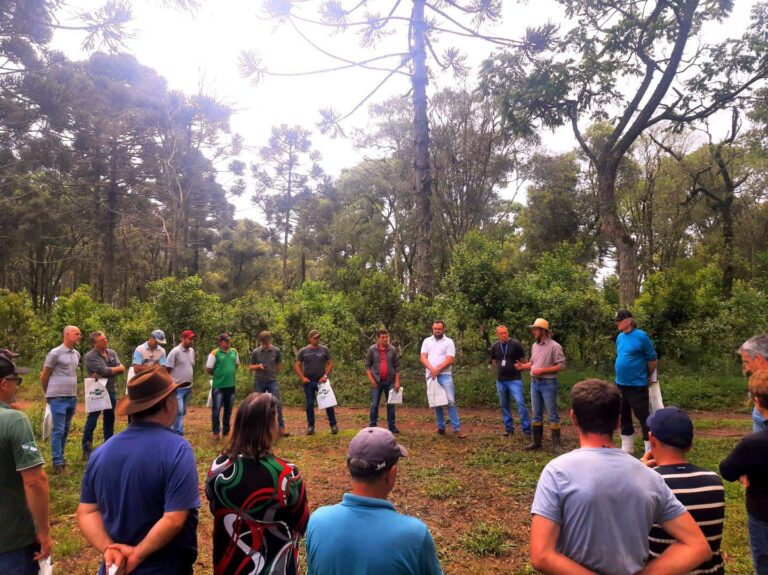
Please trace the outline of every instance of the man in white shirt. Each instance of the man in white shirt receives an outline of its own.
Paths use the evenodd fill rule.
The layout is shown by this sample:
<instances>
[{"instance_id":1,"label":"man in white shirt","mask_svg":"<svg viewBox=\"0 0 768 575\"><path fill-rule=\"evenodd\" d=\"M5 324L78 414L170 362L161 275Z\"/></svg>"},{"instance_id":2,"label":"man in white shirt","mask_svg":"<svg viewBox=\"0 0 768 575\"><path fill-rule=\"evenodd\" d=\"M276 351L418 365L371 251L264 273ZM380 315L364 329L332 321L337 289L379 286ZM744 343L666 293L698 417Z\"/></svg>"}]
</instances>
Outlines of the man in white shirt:
<instances>
[{"instance_id":1,"label":"man in white shirt","mask_svg":"<svg viewBox=\"0 0 768 575\"><path fill-rule=\"evenodd\" d=\"M453 340L444 335L445 328L443 320L436 320L432 326L433 335L424 340L421 348L420 361L426 369L426 379L436 379L438 383L446 392L448 399L448 413L454 435L459 438L466 438L465 434L461 432L459 416L455 403L454 385L452 380L451 367L455 359L455 346ZM435 407L437 434L445 435L445 424L443 407Z\"/></svg>"}]
</instances>

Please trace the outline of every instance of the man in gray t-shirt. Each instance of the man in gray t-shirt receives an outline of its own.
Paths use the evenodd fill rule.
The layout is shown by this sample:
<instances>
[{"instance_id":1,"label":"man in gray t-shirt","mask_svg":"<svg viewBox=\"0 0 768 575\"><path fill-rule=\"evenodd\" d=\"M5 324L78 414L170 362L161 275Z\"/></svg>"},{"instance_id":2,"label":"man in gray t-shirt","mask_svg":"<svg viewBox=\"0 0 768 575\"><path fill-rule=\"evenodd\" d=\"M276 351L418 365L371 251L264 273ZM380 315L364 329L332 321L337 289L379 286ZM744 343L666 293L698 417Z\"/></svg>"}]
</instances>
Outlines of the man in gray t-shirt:
<instances>
[{"instance_id":1,"label":"man in gray t-shirt","mask_svg":"<svg viewBox=\"0 0 768 575\"><path fill-rule=\"evenodd\" d=\"M308 335L309 344L299 350L294 368L301 380L305 395L307 422L307 435L314 435L315 428L314 402L319 386L327 381L333 367L333 363L329 349L325 346L320 344L321 335L319 330L311 330ZM332 434L338 434L338 427L334 407L328 407L326 411Z\"/></svg>"},{"instance_id":2,"label":"man in gray t-shirt","mask_svg":"<svg viewBox=\"0 0 768 575\"><path fill-rule=\"evenodd\" d=\"M280 349L272 344L270 331L262 331L258 337L260 345L252 351L249 363L249 371L254 372L254 391L262 393L269 392L278 399L278 416L279 434L284 437L291 434L286 430L283 415L279 384L277 380L277 375L282 366L282 358Z\"/></svg>"},{"instance_id":3,"label":"man in gray t-shirt","mask_svg":"<svg viewBox=\"0 0 768 575\"><path fill-rule=\"evenodd\" d=\"M53 468L55 474L62 473L65 469L64 450L71 422L76 410L77 400L77 369L80 359L80 353L75 349L81 338L81 333L78 327L70 325L64 328L62 344L49 352L45 360L43 369L40 376L40 382L52 415L52 428L51 437Z\"/></svg>"},{"instance_id":4,"label":"man in gray t-shirt","mask_svg":"<svg viewBox=\"0 0 768 575\"><path fill-rule=\"evenodd\" d=\"M615 384L599 380L585 380L572 388L572 420L578 431L581 448L554 459L544 469L539 480L531 511L530 555L533 567L544 573L571 573L596 572L606 575L629 575L642 571L649 559L648 532L657 523L678 542L653 561L654 572L669 575L686 573L711 557L710 547L698 526L661 477L636 459L616 447L613 438L619 420L621 396Z\"/></svg>"},{"instance_id":5,"label":"man in gray t-shirt","mask_svg":"<svg viewBox=\"0 0 768 575\"><path fill-rule=\"evenodd\" d=\"M197 335L193 331L188 329L181 333L181 343L172 349L166 359L166 368L170 373L174 382L181 385L176 391L178 406L177 417L172 429L183 436L183 420L187 410L191 396L194 366L196 359L195 351L193 347Z\"/></svg>"}]
</instances>

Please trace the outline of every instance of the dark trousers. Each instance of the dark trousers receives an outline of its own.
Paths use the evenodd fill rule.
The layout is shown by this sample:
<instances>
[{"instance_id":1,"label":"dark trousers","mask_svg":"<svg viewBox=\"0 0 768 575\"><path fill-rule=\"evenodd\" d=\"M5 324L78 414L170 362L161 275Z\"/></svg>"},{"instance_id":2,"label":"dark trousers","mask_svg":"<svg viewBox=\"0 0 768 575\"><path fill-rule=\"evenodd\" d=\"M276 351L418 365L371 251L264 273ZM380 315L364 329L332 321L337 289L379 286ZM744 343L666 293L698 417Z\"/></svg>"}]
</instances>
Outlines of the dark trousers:
<instances>
[{"instance_id":1,"label":"dark trousers","mask_svg":"<svg viewBox=\"0 0 768 575\"><path fill-rule=\"evenodd\" d=\"M230 431L230 423L236 392L236 386L223 388L213 388L212 393L212 433L216 435L219 434L220 426L220 414L223 407L223 429L222 431L223 435L228 435Z\"/></svg>"},{"instance_id":2,"label":"dark trousers","mask_svg":"<svg viewBox=\"0 0 768 575\"><path fill-rule=\"evenodd\" d=\"M390 389L394 389L394 383L386 381L378 384L375 388L371 388L370 419L370 427L377 427L378 411L383 394L387 409L387 423L390 430L396 429L395 416L395 404L388 404L388 396Z\"/></svg>"},{"instance_id":3,"label":"dark trousers","mask_svg":"<svg viewBox=\"0 0 768 575\"><path fill-rule=\"evenodd\" d=\"M643 440L648 441L648 428L646 422L650 414L648 388L647 386L627 386L617 385L621 393L621 403L620 424L621 434L626 436L634 434L634 429L632 419L632 413L639 420L642 432Z\"/></svg>"},{"instance_id":4,"label":"dark trousers","mask_svg":"<svg viewBox=\"0 0 768 575\"><path fill-rule=\"evenodd\" d=\"M92 447L93 435L96 428L99 416L103 414L103 434L105 443L114 433L115 414L114 410L116 398L114 391L108 390L108 393L113 409L99 412L92 412L88 414L83 430L82 441L82 448L84 452L91 451Z\"/></svg>"},{"instance_id":5,"label":"dark trousers","mask_svg":"<svg viewBox=\"0 0 768 575\"><path fill-rule=\"evenodd\" d=\"M315 416L314 411L315 397L320 383L317 381L310 381L303 385L305 395L307 423L309 427L315 427ZM334 407L330 407L325 410L330 426L336 426L337 424Z\"/></svg>"},{"instance_id":6,"label":"dark trousers","mask_svg":"<svg viewBox=\"0 0 768 575\"><path fill-rule=\"evenodd\" d=\"M35 553L40 550L40 545L35 542L24 547L6 552L0 553L0 572L4 575L35 575L39 573L39 563L33 559Z\"/></svg>"}]
</instances>

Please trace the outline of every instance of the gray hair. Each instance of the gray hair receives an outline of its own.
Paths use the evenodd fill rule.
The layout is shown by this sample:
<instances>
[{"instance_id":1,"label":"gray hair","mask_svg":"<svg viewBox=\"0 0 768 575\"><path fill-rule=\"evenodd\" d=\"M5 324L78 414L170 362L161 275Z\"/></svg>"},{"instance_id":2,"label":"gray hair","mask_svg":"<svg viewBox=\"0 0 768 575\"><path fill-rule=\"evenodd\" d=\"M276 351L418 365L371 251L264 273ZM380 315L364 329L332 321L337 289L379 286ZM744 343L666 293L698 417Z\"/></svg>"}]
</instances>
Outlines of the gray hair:
<instances>
[{"instance_id":1,"label":"gray hair","mask_svg":"<svg viewBox=\"0 0 768 575\"><path fill-rule=\"evenodd\" d=\"M746 353L751 357L760 356L767 360L768 360L768 333L754 336L742 344L737 353Z\"/></svg>"},{"instance_id":2,"label":"gray hair","mask_svg":"<svg viewBox=\"0 0 768 575\"><path fill-rule=\"evenodd\" d=\"M89 336L89 341L91 345L95 344L97 339L104 334L102 331L93 331Z\"/></svg>"}]
</instances>

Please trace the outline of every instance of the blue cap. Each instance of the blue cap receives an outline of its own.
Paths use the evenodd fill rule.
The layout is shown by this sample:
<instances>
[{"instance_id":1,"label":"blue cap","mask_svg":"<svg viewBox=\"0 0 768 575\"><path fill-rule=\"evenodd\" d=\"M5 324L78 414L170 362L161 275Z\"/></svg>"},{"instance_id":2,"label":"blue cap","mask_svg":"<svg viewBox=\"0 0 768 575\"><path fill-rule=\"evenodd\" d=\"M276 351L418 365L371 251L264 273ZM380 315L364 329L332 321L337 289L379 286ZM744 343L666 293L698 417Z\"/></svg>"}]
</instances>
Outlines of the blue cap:
<instances>
[{"instance_id":1,"label":"blue cap","mask_svg":"<svg viewBox=\"0 0 768 575\"><path fill-rule=\"evenodd\" d=\"M656 438L667 445L681 449L687 449L692 445L693 437L693 425L687 413L679 408L675 407L668 407L657 410L647 418L647 426Z\"/></svg>"},{"instance_id":2,"label":"blue cap","mask_svg":"<svg viewBox=\"0 0 768 575\"><path fill-rule=\"evenodd\" d=\"M151 336L155 338L159 344L166 344L166 337L163 330L157 329L153 331L152 330Z\"/></svg>"}]
</instances>

